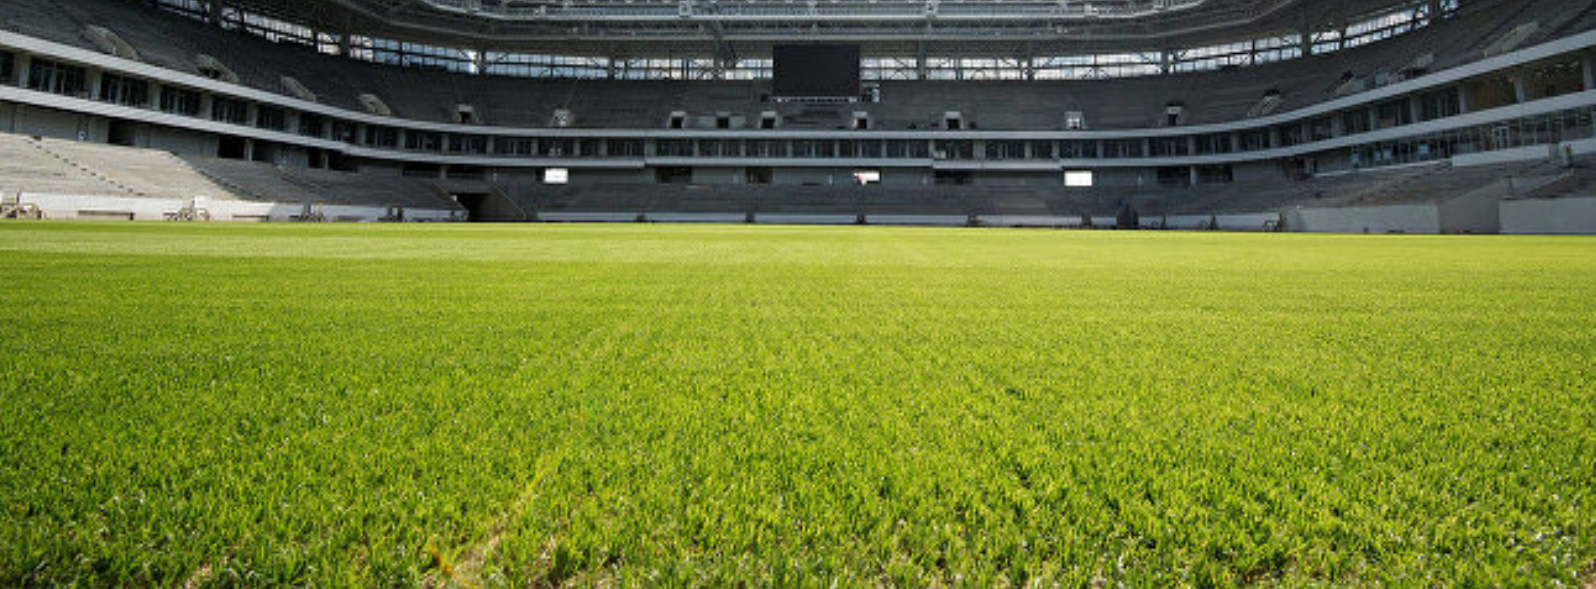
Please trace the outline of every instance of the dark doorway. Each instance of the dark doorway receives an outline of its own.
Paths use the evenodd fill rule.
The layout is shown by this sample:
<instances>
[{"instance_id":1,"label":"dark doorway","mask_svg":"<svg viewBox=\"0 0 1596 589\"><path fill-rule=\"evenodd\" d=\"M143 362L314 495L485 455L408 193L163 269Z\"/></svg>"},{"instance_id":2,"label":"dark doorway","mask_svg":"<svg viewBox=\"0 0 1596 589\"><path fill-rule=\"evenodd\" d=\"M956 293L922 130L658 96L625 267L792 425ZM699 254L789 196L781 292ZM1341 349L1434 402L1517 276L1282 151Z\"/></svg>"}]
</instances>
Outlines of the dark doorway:
<instances>
[{"instance_id":1,"label":"dark doorway","mask_svg":"<svg viewBox=\"0 0 1596 589\"><path fill-rule=\"evenodd\" d=\"M934 172L933 181L935 185L967 185L973 183L973 175L970 171L954 170L938 170Z\"/></svg>"},{"instance_id":2,"label":"dark doorway","mask_svg":"<svg viewBox=\"0 0 1596 589\"><path fill-rule=\"evenodd\" d=\"M483 222L487 220L485 213L484 207L489 195L485 194L453 194L455 199L468 213L470 222Z\"/></svg>"},{"instance_id":3,"label":"dark doorway","mask_svg":"<svg viewBox=\"0 0 1596 589\"><path fill-rule=\"evenodd\" d=\"M252 160L258 162L266 162L275 164L277 162L279 151L278 145L271 142L257 141L252 152Z\"/></svg>"},{"instance_id":4,"label":"dark doorway","mask_svg":"<svg viewBox=\"0 0 1596 589\"><path fill-rule=\"evenodd\" d=\"M519 205L501 191L485 192L454 192L450 195L469 213L469 222L521 222L534 220L532 207Z\"/></svg>"},{"instance_id":5,"label":"dark doorway","mask_svg":"<svg viewBox=\"0 0 1596 589\"><path fill-rule=\"evenodd\" d=\"M137 146L138 134L140 124L123 120L112 120L109 125L108 142L113 145L132 147Z\"/></svg>"},{"instance_id":6,"label":"dark doorway","mask_svg":"<svg viewBox=\"0 0 1596 589\"><path fill-rule=\"evenodd\" d=\"M222 136L219 138L217 158L226 159L240 160L247 159L248 145L248 140L239 137L229 136Z\"/></svg>"},{"instance_id":7,"label":"dark doorway","mask_svg":"<svg viewBox=\"0 0 1596 589\"><path fill-rule=\"evenodd\" d=\"M659 184L690 184L692 177L692 172L691 168L685 167L661 167L656 169L656 179Z\"/></svg>"}]
</instances>

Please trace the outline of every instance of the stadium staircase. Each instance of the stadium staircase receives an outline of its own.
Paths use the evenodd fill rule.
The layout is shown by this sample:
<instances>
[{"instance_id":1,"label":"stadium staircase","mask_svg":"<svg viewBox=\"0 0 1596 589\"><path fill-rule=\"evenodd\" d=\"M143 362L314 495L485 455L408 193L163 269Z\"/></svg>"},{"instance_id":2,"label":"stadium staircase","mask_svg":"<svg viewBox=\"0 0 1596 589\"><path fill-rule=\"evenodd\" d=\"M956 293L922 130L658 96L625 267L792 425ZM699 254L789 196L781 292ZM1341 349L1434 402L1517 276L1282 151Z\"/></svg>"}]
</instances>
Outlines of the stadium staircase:
<instances>
[{"instance_id":1,"label":"stadium staircase","mask_svg":"<svg viewBox=\"0 0 1596 589\"><path fill-rule=\"evenodd\" d=\"M208 158L183 158L164 151L31 137L0 133L0 192L8 193L164 199L192 202L197 199L309 204L327 204L435 209L460 209L451 199L440 198L428 181L404 177L280 167L264 163Z\"/></svg>"},{"instance_id":2,"label":"stadium staircase","mask_svg":"<svg viewBox=\"0 0 1596 589\"><path fill-rule=\"evenodd\" d=\"M0 190L9 193L40 193L53 194L127 196L131 194L129 190L70 163L42 148L34 139L17 135L0 133Z\"/></svg>"}]
</instances>

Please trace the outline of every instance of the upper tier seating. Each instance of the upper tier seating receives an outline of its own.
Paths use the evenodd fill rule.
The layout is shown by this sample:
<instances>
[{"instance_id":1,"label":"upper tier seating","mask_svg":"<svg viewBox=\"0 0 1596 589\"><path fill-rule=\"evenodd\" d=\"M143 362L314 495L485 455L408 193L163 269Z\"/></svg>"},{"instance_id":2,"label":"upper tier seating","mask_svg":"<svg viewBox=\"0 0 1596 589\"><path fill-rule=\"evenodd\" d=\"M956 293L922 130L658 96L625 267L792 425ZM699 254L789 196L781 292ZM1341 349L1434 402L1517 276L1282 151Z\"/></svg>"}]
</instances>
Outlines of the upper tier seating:
<instances>
[{"instance_id":1,"label":"upper tier seating","mask_svg":"<svg viewBox=\"0 0 1596 589\"><path fill-rule=\"evenodd\" d=\"M454 122L460 105L470 105L475 122L492 126L552 127L555 109L570 110L572 128L664 128L672 112L687 112L690 126L701 126L698 120L724 112L747 127L757 126L761 112L776 111L786 128L816 130L850 129L853 111L869 111L873 129L937 129L945 111L959 111L971 127L989 130L1062 130L1067 112L1083 112L1089 129L1161 127L1165 105L1179 102L1186 107L1185 125L1243 120L1267 91L1278 91L1282 102L1273 112L1283 112L1331 99L1338 81L1349 73L1359 89L1401 79L1402 70L1427 55L1435 56L1426 69L1436 70L1479 59L1492 44L1525 23L1534 23L1533 32L1516 45L1522 47L1596 26L1596 0L1466 0L1454 18L1421 30L1357 48L1273 64L1219 71L1101 81L881 81L881 102L830 106L762 102L769 81L689 81L536 80L455 74L443 71L356 62L207 25L129 0L8 0L0 3L0 27L96 51L94 42L83 33L87 26L107 27L135 48L145 62L199 75L199 55L211 55L237 74L242 84L287 95L283 77L290 76L314 93L320 103L366 113L360 97L370 93L389 106L395 116L411 120Z\"/></svg>"}]
</instances>

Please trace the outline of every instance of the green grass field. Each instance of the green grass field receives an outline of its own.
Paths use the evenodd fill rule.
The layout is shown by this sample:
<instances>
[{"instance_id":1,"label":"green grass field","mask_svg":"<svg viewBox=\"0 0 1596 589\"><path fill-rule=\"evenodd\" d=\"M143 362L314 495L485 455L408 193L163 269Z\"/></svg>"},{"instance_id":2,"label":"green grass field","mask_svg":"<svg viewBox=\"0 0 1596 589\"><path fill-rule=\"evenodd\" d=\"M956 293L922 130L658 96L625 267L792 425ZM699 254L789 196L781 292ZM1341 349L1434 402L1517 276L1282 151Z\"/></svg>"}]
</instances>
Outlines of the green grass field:
<instances>
[{"instance_id":1,"label":"green grass field","mask_svg":"<svg viewBox=\"0 0 1596 589\"><path fill-rule=\"evenodd\" d=\"M770 586L791 587L1596 586L1596 238L1251 235L931 229L659 226L324 226L0 223L0 587L315 587Z\"/></svg>"}]
</instances>

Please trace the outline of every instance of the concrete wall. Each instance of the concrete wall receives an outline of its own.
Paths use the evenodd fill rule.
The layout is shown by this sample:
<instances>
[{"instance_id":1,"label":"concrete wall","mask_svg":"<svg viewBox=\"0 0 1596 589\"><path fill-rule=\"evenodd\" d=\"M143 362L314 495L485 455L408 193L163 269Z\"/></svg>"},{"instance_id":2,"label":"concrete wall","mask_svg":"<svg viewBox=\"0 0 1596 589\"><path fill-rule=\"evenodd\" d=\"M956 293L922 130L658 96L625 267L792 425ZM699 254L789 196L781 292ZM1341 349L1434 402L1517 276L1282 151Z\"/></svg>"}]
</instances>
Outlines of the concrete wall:
<instances>
[{"instance_id":1,"label":"concrete wall","mask_svg":"<svg viewBox=\"0 0 1596 589\"><path fill-rule=\"evenodd\" d=\"M851 170L828 169L824 168L816 169L778 168L772 171L772 184L794 185L811 184L826 186L833 185L846 185L854 182Z\"/></svg>"},{"instance_id":2,"label":"concrete wall","mask_svg":"<svg viewBox=\"0 0 1596 589\"><path fill-rule=\"evenodd\" d=\"M980 185L1014 187L1064 187L1063 172L1001 172L987 171L978 173L976 183Z\"/></svg>"},{"instance_id":3,"label":"concrete wall","mask_svg":"<svg viewBox=\"0 0 1596 589\"><path fill-rule=\"evenodd\" d=\"M8 126L6 131L17 134L72 140L81 140L103 143L108 140L109 120L98 116L78 114L64 111L19 104L11 104L11 114L5 120Z\"/></svg>"},{"instance_id":4,"label":"concrete wall","mask_svg":"<svg viewBox=\"0 0 1596 589\"><path fill-rule=\"evenodd\" d=\"M1455 155L1450 160L1454 167L1465 167L1483 165L1488 165L1526 161L1544 160L1558 155L1558 147L1553 145L1536 145L1516 148Z\"/></svg>"},{"instance_id":5,"label":"concrete wall","mask_svg":"<svg viewBox=\"0 0 1596 589\"><path fill-rule=\"evenodd\" d=\"M571 184L631 183L652 184L656 181L653 170L644 169L587 169L570 169L569 174L569 180ZM528 173L525 177L541 182L541 175ZM501 179L505 173L501 171Z\"/></svg>"},{"instance_id":6,"label":"concrete wall","mask_svg":"<svg viewBox=\"0 0 1596 589\"><path fill-rule=\"evenodd\" d=\"M120 220L156 221L164 220L167 214L181 210L187 203L179 200L165 199L23 193L22 201L39 207L48 219ZM303 211L303 205L223 200L209 200L201 203L215 221L288 221ZM329 205L319 209L329 221L368 222L376 221L388 213L385 207ZM405 218L414 221L445 221L451 219L451 211L439 209L405 209Z\"/></svg>"},{"instance_id":7,"label":"concrete wall","mask_svg":"<svg viewBox=\"0 0 1596 589\"><path fill-rule=\"evenodd\" d=\"M209 157L217 157L220 141L218 137L210 134L179 129L145 126L141 129L138 147L168 151L176 154ZM306 160L303 155L297 158L288 160L292 164L303 166Z\"/></svg>"},{"instance_id":8,"label":"concrete wall","mask_svg":"<svg viewBox=\"0 0 1596 589\"><path fill-rule=\"evenodd\" d=\"M744 184L746 173L743 167L693 167L692 172L692 183L704 185L723 185Z\"/></svg>"},{"instance_id":9,"label":"concrete wall","mask_svg":"<svg viewBox=\"0 0 1596 589\"><path fill-rule=\"evenodd\" d=\"M883 185L904 186L932 184L932 173L928 170L908 168L886 168L881 170Z\"/></svg>"},{"instance_id":10,"label":"concrete wall","mask_svg":"<svg viewBox=\"0 0 1596 589\"><path fill-rule=\"evenodd\" d=\"M1094 186L1120 187L1143 186L1153 186L1157 184L1157 174L1155 169L1135 168L1120 169L1116 168L1100 168L1094 170Z\"/></svg>"},{"instance_id":11,"label":"concrete wall","mask_svg":"<svg viewBox=\"0 0 1596 589\"><path fill-rule=\"evenodd\" d=\"M1266 212L1264 213L1203 215L1194 215L1142 216L1140 220L1143 227L1179 230L1189 230L1210 229L1209 223L1217 223L1217 230L1226 231L1249 232L1263 231L1270 223L1280 221L1279 213Z\"/></svg>"},{"instance_id":12,"label":"concrete wall","mask_svg":"<svg viewBox=\"0 0 1596 589\"><path fill-rule=\"evenodd\" d=\"M1269 180L1276 180L1282 178L1282 173L1278 164L1271 161L1266 162L1251 162L1236 164L1232 166L1233 181L1238 182L1243 182Z\"/></svg>"},{"instance_id":13,"label":"concrete wall","mask_svg":"<svg viewBox=\"0 0 1596 589\"><path fill-rule=\"evenodd\" d=\"M1077 228L1082 226L1082 218L1078 216L1056 215L983 215L979 217L980 223L987 226L1000 227L1062 228Z\"/></svg>"},{"instance_id":14,"label":"concrete wall","mask_svg":"<svg viewBox=\"0 0 1596 589\"><path fill-rule=\"evenodd\" d=\"M1494 234L1500 232L1500 215L1499 210L1500 192L1506 188L1493 186L1487 189L1453 199L1440 204L1439 209L1440 230L1444 233Z\"/></svg>"},{"instance_id":15,"label":"concrete wall","mask_svg":"<svg viewBox=\"0 0 1596 589\"><path fill-rule=\"evenodd\" d=\"M1584 196L1547 199L1504 200L1499 203L1501 232L1505 234L1596 234L1596 197Z\"/></svg>"},{"instance_id":16,"label":"concrete wall","mask_svg":"<svg viewBox=\"0 0 1596 589\"><path fill-rule=\"evenodd\" d=\"M1440 210L1437 205L1428 203L1373 206L1326 208L1303 208L1292 211L1287 217L1288 230L1304 232L1357 233L1423 233L1432 234L1441 232Z\"/></svg>"}]
</instances>

